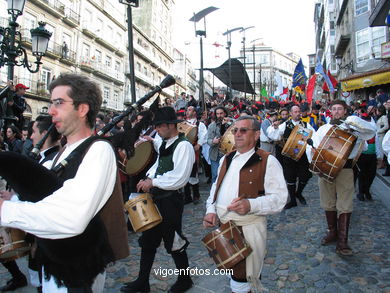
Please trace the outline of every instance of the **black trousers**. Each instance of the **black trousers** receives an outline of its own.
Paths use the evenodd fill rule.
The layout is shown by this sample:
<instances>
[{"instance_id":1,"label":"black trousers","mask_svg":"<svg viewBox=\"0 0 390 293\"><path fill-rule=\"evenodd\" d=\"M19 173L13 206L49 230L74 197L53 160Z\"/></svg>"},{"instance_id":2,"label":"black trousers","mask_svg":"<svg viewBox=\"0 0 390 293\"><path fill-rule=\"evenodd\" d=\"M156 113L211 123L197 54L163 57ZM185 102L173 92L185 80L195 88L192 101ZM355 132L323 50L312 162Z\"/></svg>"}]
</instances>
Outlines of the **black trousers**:
<instances>
[{"instance_id":1,"label":"black trousers","mask_svg":"<svg viewBox=\"0 0 390 293\"><path fill-rule=\"evenodd\" d=\"M376 154L361 154L358 160L357 164L360 170L360 171L358 175L358 179L359 193L361 194L365 194L369 193L370 188L376 175L377 161Z\"/></svg>"},{"instance_id":2,"label":"black trousers","mask_svg":"<svg viewBox=\"0 0 390 293\"><path fill-rule=\"evenodd\" d=\"M159 210L161 214L162 218L162 222L158 225L148 230L144 231L139 239L139 244L141 248L148 250L158 249L162 239L164 242L164 246L167 252L170 253L172 252L172 246L174 241L175 231L185 240L188 246L188 240L183 236L182 231L182 216L184 204L183 196L176 191L170 196L165 198L159 199L157 194L153 199Z\"/></svg>"},{"instance_id":3,"label":"black trousers","mask_svg":"<svg viewBox=\"0 0 390 293\"><path fill-rule=\"evenodd\" d=\"M311 172L309 170L309 163L306 154L303 154L303 155L299 161L296 161L288 157L284 156L283 157L283 171L285 179L288 183L294 183L295 185L297 178L298 178L300 182L307 182L312 176Z\"/></svg>"}]
</instances>

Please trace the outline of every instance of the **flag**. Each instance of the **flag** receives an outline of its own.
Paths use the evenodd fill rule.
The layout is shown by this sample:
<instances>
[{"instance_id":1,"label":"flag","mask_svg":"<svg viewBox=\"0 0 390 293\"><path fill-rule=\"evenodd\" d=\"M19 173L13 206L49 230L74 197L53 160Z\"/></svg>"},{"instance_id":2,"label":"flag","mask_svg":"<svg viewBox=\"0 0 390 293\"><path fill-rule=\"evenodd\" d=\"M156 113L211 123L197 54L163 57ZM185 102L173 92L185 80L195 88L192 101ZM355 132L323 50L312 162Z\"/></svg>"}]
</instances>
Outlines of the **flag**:
<instances>
[{"instance_id":1,"label":"flag","mask_svg":"<svg viewBox=\"0 0 390 293\"><path fill-rule=\"evenodd\" d=\"M316 74L313 74L311 78L309 80L306 91L306 95L308 104L310 105L312 102L313 95L315 86L316 78L317 77Z\"/></svg>"},{"instance_id":2,"label":"flag","mask_svg":"<svg viewBox=\"0 0 390 293\"><path fill-rule=\"evenodd\" d=\"M260 97L268 97L268 94L266 89L264 88L262 88L261 91L260 95L262 96Z\"/></svg>"},{"instance_id":3,"label":"flag","mask_svg":"<svg viewBox=\"0 0 390 293\"><path fill-rule=\"evenodd\" d=\"M303 84L304 85L306 84L307 80L307 79L302 61L302 59L300 59L294 71L293 77L293 81L292 88L296 88L295 87Z\"/></svg>"},{"instance_id":4,"label":"flag","mask_svg":"<svg viewBox=\"0 0 390 293\"><path fill-rule=\"evenodd\" d=\"M331 82L329 77L326 73L325 75L324 69L321 63L319 58L317 56L317 63L315 68L315 72L320 74L324 79L329 89L329 92L333 94L335 91L332 82Z\"/></svg>"},{"instance_id":5,"label":"flag","mask_svg":"<svg viewBox=\"0 0 390 293\"><path fill-rule=\"evenodd\" d=\"M338 82L331 74L329 69L327 75L328 75L331 82L334 88L336 88L338 83ZM329 88L326 82L325 82L322 87L323 91L325 91L330 92Z\"/></svg>"},{"instance_id":6,"label":"flag","mask_svg":"<svg viewBox=\"0 0 390 293\"><path fill-rule=\"evenodd\" d=\"M289 95L289 91L288 87L284 88L283 87L283 92L280 96L280 99L284 101L286 101Z\"/></svg>"}]
</instances>

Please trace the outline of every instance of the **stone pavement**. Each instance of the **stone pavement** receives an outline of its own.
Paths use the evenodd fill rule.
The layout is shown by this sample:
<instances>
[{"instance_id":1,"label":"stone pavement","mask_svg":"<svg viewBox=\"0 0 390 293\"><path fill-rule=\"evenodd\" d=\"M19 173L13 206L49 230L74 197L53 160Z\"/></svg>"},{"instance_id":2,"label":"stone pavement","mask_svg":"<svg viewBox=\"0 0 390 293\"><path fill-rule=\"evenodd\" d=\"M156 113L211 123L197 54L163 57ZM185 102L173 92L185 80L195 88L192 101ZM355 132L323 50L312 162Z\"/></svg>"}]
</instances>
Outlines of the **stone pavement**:
<instances>
[{"instance_id":1,"label":"stone pavement","mask_svg":"<svg viewBox=\"0 0 390 293\"><path fill-rule=\"evenodd\" d=\"M319 196L316 176L309 183L304 192L308 205L290 209L279 214L268 217L268 231L267 253L262 274L262 284L270 292L379 292L390 293L390 231L389 227L390 219L389 209L378 198L390 198L390 188L377 177L372 188L373 202L362 202L354 200L354 211L352 215L350 231L350 244L355 253L353 257L341 257L336 254L334 245L322 247L320 241L326 229L324 212L319 208ZM184 231L191 243L188 249L191 268L215 270L215 265L208 255L200 240L208 231L203 229L201 222L205 208L203 203L198 205L186 205L184 215ZM127 282L137 277L140 252L137 243L138 234L129 233L129 241L131 248L131 256L108 269L105 292L118 292L123 282ZM170 257L161 246L158 252L151 275L150 281L153 292L166 292L175 281L176 277L171 275L167 277L154 273L153 269L174 269L174 264ZM188 293L207 292L230 292L228 279L224 276L199 276L192 276L195 285ZM0 268L0 286L4 284L10 276L5 269ZM208 186L203 184L201 188L202 198L207 198ZM17 292L37 292L29 286ZM21 259L17 261L24 270L26 265L25 259ZM383 178L390 184L389 177Z\"/></svg>"}]
</instances>

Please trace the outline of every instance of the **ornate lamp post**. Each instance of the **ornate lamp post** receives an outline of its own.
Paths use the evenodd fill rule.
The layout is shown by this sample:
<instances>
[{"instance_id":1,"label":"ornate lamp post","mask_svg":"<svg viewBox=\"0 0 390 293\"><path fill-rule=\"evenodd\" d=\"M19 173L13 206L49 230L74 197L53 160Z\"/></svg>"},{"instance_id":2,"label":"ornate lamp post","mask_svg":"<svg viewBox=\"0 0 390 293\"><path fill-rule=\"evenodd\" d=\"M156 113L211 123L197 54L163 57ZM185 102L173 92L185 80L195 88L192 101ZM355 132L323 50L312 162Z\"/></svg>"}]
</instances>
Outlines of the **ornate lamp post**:
<instances>
[{"instance_id":1,"label":"ornate lamp post","mask_svg":"<svg viewBox=\"0 0 390 293\"><path fill-rule=\"evenodd\" d=\"M28 69L32 73L38 72L41 64L42 64L41 59L45 54L47 49L49 40L52 34L45 29L45 23L40 21L38 27L30 30L32 39L32 54L36 57L35 68L28 60L27 50L21 46L22 36L19 30L16 29L20 26L16 21L19 16L22 15L25 3L25 0L7 0L8 4L8 14L10 14L9 26L5 28L0 26L0 68L7 64L8 68L8 80L13 80L14 74L14 66L22 66Z\"/></svg>"}]
</instances>

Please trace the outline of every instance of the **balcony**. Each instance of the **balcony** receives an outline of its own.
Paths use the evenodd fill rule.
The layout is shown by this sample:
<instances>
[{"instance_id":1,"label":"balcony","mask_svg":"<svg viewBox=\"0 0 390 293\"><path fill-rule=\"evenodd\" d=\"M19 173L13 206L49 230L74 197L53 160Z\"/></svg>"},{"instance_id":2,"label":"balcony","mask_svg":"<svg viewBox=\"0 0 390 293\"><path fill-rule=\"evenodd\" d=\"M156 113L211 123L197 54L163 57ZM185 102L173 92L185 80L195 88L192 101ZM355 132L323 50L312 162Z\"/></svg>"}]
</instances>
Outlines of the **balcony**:
<instances>
[{"instance_id":1,"label":"balcony","mask_svg":"<svg viewBox=\"0 0 390 293\"><path fill-rule=\"evenodd\" d=\"M116 50L116 47L109 42L103 39L104 38L97 37L96 36L95 41L109 50L113 52L117 51ZM109 37L111 37L110 35Z\"/></svg>"},{"instance_id":2,"label":"balcony","mask_svg":"<svg viewBox=\"0 0 390 293\"><path fill-rule=\"evenodd\" d=\"M93 39L94 39L98 36L95 34L96 28L95 28L88 22L84 22L82 26L82 30L83 34L84 34L89 37Z\"/></svg>"},{"instance_id":3,"label":"balcony","mask_svg":"<svg viewBox=\"0 0 390 293\"><path fill-rule=\"evenodd\" d=\"M16 80L15 83L21 83L29 87L29 89L26 94L28 94L39 100L45 101L49 101L50 96L49 92L47 88L47 84L39 81L25 78L17 78L17 82Z\"/></svg>"},{"instance_id":4,"label":"balcony","mask_svg":"<svg viewBox=\"0 0 390 293\"><path fill-rule=\"evenodd\" d=\"M337 33L335 40L335 51L334 55L337 56L343 56L344 53L348 46L351 39L351 35L349 30L345 27L347 26L342 26L344 27L340 27L339 31Z\"/></svg>"},{"instance_id":5,"label":"balcony","mask_svg":"<svg viewBox=\"0 0 390 293\"><path fill-rule=\"evenodd\" d=\"M51 42L50 41L47 49L45 57L46 56L50 58L55 59L57 59L56 60L61 58L63 54L62 49L62 45L57 43Z\"/></svg>"},{"instance_id":6,"label":"balcony","mask_svg":"<svg viewBox=\"0 0 390 293\"><path fill-rule=\"evenodd\" d=\"M76 52L71 50L67 51L69 52L63 52L60 59L61 62L70 66L75 66L76 64Z\"/></svg>"},{"instance_id":7,"label":"balcony","mask_svg":"<svg viewBox=\"0 0 390 293\"><path fill-rule=\"evenodd\" d=\"M29 29L22 29L20 30L21 36L21 43L24 48L31 48L32 46L32 41L31 34Z\"/></svg>"},{"instance_id":8,"label":"balcony","mask_svg":"<svg viewBox=\"0 0 390 293\"><path fill-rule=\"evenodd\" d=\"M65 17L62 18L63 22L64 22L73 28L77 27L80 23L80 15L71 9L70 8L66 8L65 11Z\"/></svg>"},{"instance_id":9,"label":"balcony","mask_svg":"<svg viewBox=\"0 0 390 293\"><path fill-rule=\"evenodd\" d=\"M89 73L90 73L94 72L93 61L91 61L91 58L83 56L82 56L80 60L79 65L80 69L85 71Z\"/></svg>"},{"instance_id":10,"label":"balcony","mask_svg":"<svg viewBox=\"0 0 390 293\"><path fill-rule=\"evenodd\" d=\"M62 18L64 16L65 12L65 6L62 2L55 0L31 0L31 2L38 6L47 12L58 18Z\"/></svg>"}]
</instances>

